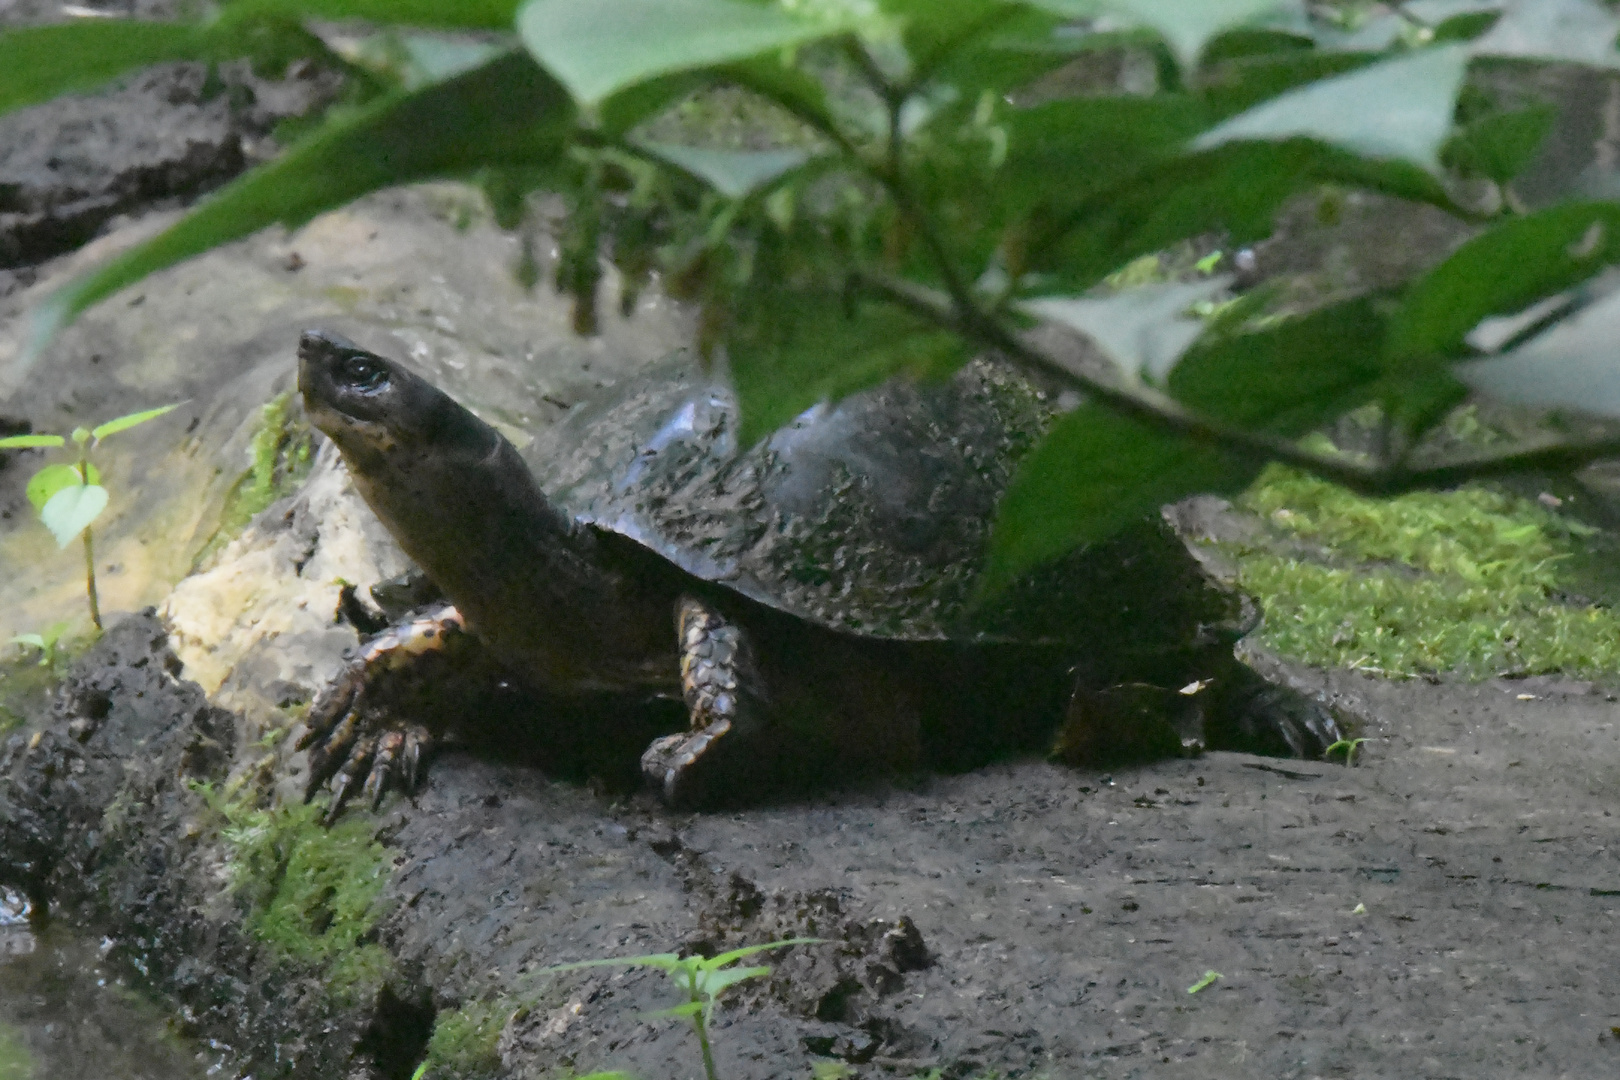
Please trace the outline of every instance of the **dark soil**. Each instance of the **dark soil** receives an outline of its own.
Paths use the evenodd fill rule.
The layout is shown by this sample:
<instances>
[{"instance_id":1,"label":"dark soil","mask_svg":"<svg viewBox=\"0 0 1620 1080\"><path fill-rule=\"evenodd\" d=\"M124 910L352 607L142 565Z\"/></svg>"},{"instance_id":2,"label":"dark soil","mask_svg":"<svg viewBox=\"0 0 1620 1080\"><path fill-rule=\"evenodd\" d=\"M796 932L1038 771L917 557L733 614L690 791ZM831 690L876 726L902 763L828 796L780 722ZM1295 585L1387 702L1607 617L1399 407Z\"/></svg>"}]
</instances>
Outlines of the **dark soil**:
<instances>
[{"instance_id":1,"label":"dark soil","mask_svg":"<svg viewBox=\"0 0 1620 1080\"><path fill-rule=\"evenodd\" d=\"M399 853L377 939L398 961L386 991L344 1010L241 931L240 912L221 887L219 843L184 780L219 777L232 749L224 717L166 672L160 628L135 618L109 634L70 682L49 730L10 743L1 840L5 880L49 901L60 917L113 935L112 961L150 974L150 987L175 1004L191 1032L231 1043L243 1075L407 1076L436 1011L489 999L508 1021L500 1045L511 1076L613 1067L650 1077L697 1074L697 1046L682 1024L645 1017L676 1000L658 973L607 968L559 975L541 970L564 961L675 950L706 952L803 933L830 939L780 955L769 981L741 987L716 1019L715 1048L724 1077L809 1076L813 1057L838 1057L862 1075L966 1074L1128 1076L1600 1076L1620 1066L1620 991L1612 978L1620 894L1620 836L1611 810L1620 787L1620 706L1584 686L1548 681L1473 686L1294 673L1365 718L1369 742L1356 768L1224 754L1100 774L1030 761L726 815L673 815L640 798L616 802L525 768L447 754L414 803L388 803L376 829ZM1210 969L1222 977L1195 995L1187 991Z\"/></svg>"}]
</instances>

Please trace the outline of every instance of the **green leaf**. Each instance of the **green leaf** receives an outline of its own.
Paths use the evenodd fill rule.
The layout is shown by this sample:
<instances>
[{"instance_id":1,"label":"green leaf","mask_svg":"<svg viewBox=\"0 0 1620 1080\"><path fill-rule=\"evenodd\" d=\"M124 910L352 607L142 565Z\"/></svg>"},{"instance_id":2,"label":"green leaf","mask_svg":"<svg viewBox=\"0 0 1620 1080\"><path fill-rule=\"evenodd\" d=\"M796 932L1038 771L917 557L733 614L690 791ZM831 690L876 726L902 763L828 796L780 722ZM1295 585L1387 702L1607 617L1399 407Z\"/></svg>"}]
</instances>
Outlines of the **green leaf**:
<instances>
[{"instance_id":1,"label":"green leaf","mask_svg":"<svg viewBox=\"0 0 1620 1080\"><path fill-rule=\"evenodd\" d=\"M1588 202L1559 206L1514 219L1472 239L1411 286L1390 328L1389 353L1391 360L1457 354L1467 334L1485 317L1519 311L1540 299L1582 282L1620 259L1620 205L1608 202Z\"/></svg>"},{"instance_id":2,"label":"green leaf","mask_svg":"<svg viewBox=\"0 0 1620 1080\"><path fill-rule=\"evenodd\" d=\"M1195 68L1206 44L1225 31L1253 23L1261 17L1285 8L1300 8L1298 0L1104 0L1103 7L1119 14L1137 24L1155 29L1171 48L1184 68Z\"/></svg>"},{"instance_id":3,"label":"green leaf","mask_svg":"<svg viewBox=\"0 0 1620 1080\"><path fill-rule=\"evenodd\" d=\"M888 305L869 302L846 305L842 296L811 289L777 288L751 295L724 337L732 378L740 401L742 445L751 445L819 402L832 402L901 372L923 378L948 374L969 359L960 337L933 327L910 313Z\"/></svg>"},{"instance_id":4,"label":"green leaf","mask_svg":"<svg viewBox=\"0 0 1620 1080\"><path fill-rule=\"evenodd\" d=\"M1235 246L1270 236L1276 211L1287 198L1323 183L1342 183L1451 208L1449 197L1433 176L1403 161L1371 161L1319 143L1297 139L1284 142L1235 143L1212 150L1156 163L1106 189L1091 194L1057 221L1040 222L1034 233L1041 239L1028 251L1028 269L1051 275L1051 281L1036 281L1041 291L1088 289L1116 269L1142 255L1161 251L1179 241L1206 233L1223 232ZM1061 174L1053 175L1053 185L1062 183Z\"/></svg>"},{"instance_id":5,"label":"green leaf","mask_svg":"<svg viewBox=\"0 0 1620 1080\"><path fill-rule=\"evenodd\" d=\"M739 199L765 186L809 160L810 154L803 149L735 150L701 148L650 141L636 141L638 147L698 177L729 198Z\"/></svg>"},{"instance_id":6,"label":"green leaf","mask_svg":"<svg viewBox=\"0 0 1620 1080\"><path fill-rule=\"evenodd\" d=\"M843 32L847 27L837 22L796 16L776 6L729 0L527 0L516 19L522 39L535 58L562 81L581 105L594 106L614 92L653 77L736 61L774 50L791 48Z\"/></svg>"},{"instance_id":7,"label":"green leaf","mask_svg":"<svg viewBox=\"0 0 1620 1080\"><path fill-rule=\"evenodd\" d=\"M717 998L724 990L737 983L770 974L771 969L768 965L741 968L707 969L701 971L696 981L696 990L712 998Z\"/></svg>"},{"instance_id":8,"label":"green leaf","mask_svg":"<svg viewBox=\"0 0 1620 1080\"><path fill-rule=\"evenodd\" d=\"M129 71L163 61L191 59L204 53L203 35L197 23L87 18L54 25L21 28L0 34L0 113L46 100L67 92L90 90Z\"/></svg>"},{"instance_id":9,"label":"green leaf","mask_svg":"<svg viewBox=\"0 0 1620 1080\"><path fill-rule=\"evenodd\" d=\"M1471 43L1470 48L1475 55L1572 62L1607 68L1620 67L1620 52L1615 48L1620 21L1609 9L1594 0L1520 0L1506 6L1503 15L1485 35Z\"/></svg>"},{"instance_id":10,"label":"green leaf","mask_svg":"<svg viewBox=\"0 0 1620 1080\"><path fill-rule=\"evenodd\" d=\"M444 83L387 96L351 114L333 119L274 161L232 182L162 233L66 284L38 308L28 358L33 358L60 328L90 305L153 272L278 222L291 228L375 189L435 177L468 175L485 166L548 165L559 158L572 126L573 111L562 88L522 53L512 52Z\"/></svg>"},{"instance_id":11,"label":"green leaf","mask_svg":"<svg viewBox=\"0 0 1620 1080\"><path fill-rule=\"evenodd\" d=\"M1174 398L1207 415L1260 432L1290 438L1302 436L1370 400L1384 380L1383 341L1387 329L1379 298L1363 296L1253 331L1213 334L1193 347L1170 374L1168 389Z\"/></svg>"},{"instance_id":12,"label":"green leaf","mask_svg":"<svg viewBox=\"0 0 1620 1080\"><path fill-rule=\"evenodd\" d=\"M180 403L176 403L119 417L99 425L91 430L91 435L95 440L99 441L113 434L124 431L162 416L178 407Z\"/></svg>"},{"instance_id":13,"label":"green leaf","mask_svg":"<svg viewBox=\"0 0 1620 1080\"><path fill-rule=\"evenodd\" d=\"M1230 493L1243 489L1259 472L1259 464L1165 432L1097 404L1087 404L1064 416L1021 464L998 509L983 590L996 592L1037 566L1082 544L1097 542L1184 496L1201 492ZM1384 326L1375 299L1363 297L1253 332L1217 335L1196 345L1169 374L1168 389L1174 398L1209 417L1272 435L1297 438L1375 396L1386 374L1380 358Z\"/></svg>"},{"instance_id":14,"label":"green leaf","mask_svg":"<svg viewBox=\"0 0 1620 1080\"><path fill-rule=\"evenodd\" d=\"M1216 126L1193 141L1193 149L1208 150L1234 141L1309 138L1366 157L1407 161L1432 172L1439 169L1439 151L1450 131L1468 59L1464 46L1448 45L1424 50L1302 86L1262 103Z\"/></svg>"},{"instance_id":15,"label":"green leaf","mask_svg":"<svg viewBox=\"0 0 1620 1080\"><path fill-rule=\"evenodd\" d=\"M44 650L49 647L43 635L30 633L16 635L9 639L8 644L22 645Z\"/></svg>"},{"instance_id":16,"label":"green leaf","mask_svg":"<svg viewBox=\"0 0 1620 1080\"><path fill-rule=\"evenodd\" d=\"M656 1018L692 1018L704 1011L704 1003L696 1001L692 1001L678 1005L658 1010L645 1014L646 1016Z\"/></svg>"},{"instance_id":17,"label":"green leaf","mask_svg":"<svg viewBox=\"0 0 1620 1080\"><path fill-rule=\"evenodd\" d=\"M61 447L66 441L63 436L46 434L30 434L0 438L0 449Z\"/></svg>"},{"instance_id":18,"label":"green leaf","mask_svg":"<svg viewBox=\"0 0 1620 1080\"><path fill-rule=\"evenodd\" d=\"M1189 996L1196 994L1212 985L1217 981L1225 977L1222 974L1213 970L1207 970L1199 979L1187 988L1186 992Z\"/></svg>"},{"instance_id":19,"label":"green leaf","mask_svg":"<svg viewBox=\"0 0 1620 1080\"><path fill-rule=\"evenodd\" d=\"M1063 99L1009 112L1002 122L1008 137L1007 156L993 192L978 192L978 199L989 194L1020 209L1042 202L1060 201L1070 205L1136 171L1172 155L1209 124L1210 118L1203 104L1190 97L1166 94L1152 97L1109 96Z\"/></svg>"},{"instance_id":20,"label":"green leaf","mask_svg":"<svg viewBox=\"0 0 1620 1080\"><path fill-rule=\"evenodd\" d=\"M1258 466L1229 459L1219 451L1171 436L1103 406L1087 403L1060 418L1049 433L1021 463L998 508L992 534L991 550L981 588L993 594L1035 567L1060 556L1081 544L1100 541L1170 502L1196 492L1238 492L1258 474Z\"/></svg>"},{"instance_id":21,"label":"green leaf","mask_svg":"<svg viewBox=\"0 0 1620 1080\"><path fill-rule=\"evenodd\" d=\"M612 966L635 966L655 968L666 971L675 971L690 965L690 958L683 958L674 953L663 953L621 958L605 958L566 963L542 969L547 972L561 972L588 968Z\"/></svg>"},{"instance_id":22,"label":"green leaf","mask_svg":"<svg viewBox=\"0 0 1620 1080\"><path fill-rule=\"evenodd\" d=\"M476 29L510 29L520 0L230 0L226 15L273 16L296 19L357 20L383 25Z\"/></svg>"},{"instance_id":23,"label":"green leaf","mask_svg":"<svg viewBox=\"0 0 1620 1080\"><path fill-rule=\"evenodd\" d=\"M1325 78L1341 75L1367 66L1379 59L1374 54L1309 50L1297 50L1284 53L1245 57L1208 66L1199 79L1198 94L1215 120L1226 119L1289 91Z\"/></svg>"},{"instance_id":24,"label":"green leaf","mask_svg":"<svg viewBox=\"0 0 1620 1080\"><path fill-rule=\"evenodd\" d=\"M1194 282L1149 284L1104 297L1050 297L1027 301L1019 306L1028 313L1069 326L1091 339L1126 375L1161 381L1206 327L1202 320L1187 314L1192 305L1216 295L1231 282L1226 276Z\"/></svg>"},{"instance_id":25,"label":"green leaf","mask_svg":"<svg viewBox=\"0 0 1620 1080\"><path fill-rule=\"evenodd\" d=\"M1014 19L1020 13L1017 5L998 0L879 0L879 8L898 24L903 45L912 65L911 77L916 80L927 78L956 50L969 46L999 25Z\"/></svg>"},{"instance_id":26,"label":"green leaf","mask_svg":"<svg viewBox=\"0 0 1620 1080\"><path fill-rule=\"evenodd\" d=\"M105 510L109 497L106 489L96 484L72 484L59 489L40 510L41 520L55 537L60 548L66 547Z\"/></svg>"},{"instance_id":27,"label":"green leaf","mask_svg":"<svg viewBox=\"0 0 1620 1080\"><path fill-rule=\"evenodd\" d=\"M44 507L54 495L65 487L86 484L99 484L101 479L100 474L93 464L87 464L87 475L81 474L79 464L51 464L39 470L31 477L26 489L26 496L37 511L42 512Z\"/></svg>"},{"instance_id":28,"label":"green leaf","mask_svg":"<svg viewBox=\"0 0 1620 1080\"><path fill-rule=\"evenodd\" d=\"M1538 105L1516 110L1494 113L1469 123L1455 134L1444 150L1443 159L1447 165L1467 174L1482 175L1501 184L1509 183L1527 166L1551 129L1558 112L1550 105Z\"/></svg>"},{"instance_id":29,"label":"green leaf","mask_svg":"<svg viewBox=\"0 0 1620 1080\"><path fill-rule=\"evenodd\" d=\"M1620 336L1620 293L1611 293L1508 353L1496 357L1457 364L1453 370L1457 377L1472 389L1504 401L1522 405L1568 409L1592 415L1620 419L1620 371L1614 360L1614 343Z\"/></svg>"},{"instance_id":30,"label":"green leaf","mask_svg":"<svg viewBox=\"0 0 1620 1080\"><path fill-rule=\"evenodd\" d=\"M764 952L802 944L818 944L825 943L827 939L812 937L797 937L741 947L718 954L711 958L700 960L700 966L705 969L719 968L744 958Z\"/></svg>"}]
</instances>

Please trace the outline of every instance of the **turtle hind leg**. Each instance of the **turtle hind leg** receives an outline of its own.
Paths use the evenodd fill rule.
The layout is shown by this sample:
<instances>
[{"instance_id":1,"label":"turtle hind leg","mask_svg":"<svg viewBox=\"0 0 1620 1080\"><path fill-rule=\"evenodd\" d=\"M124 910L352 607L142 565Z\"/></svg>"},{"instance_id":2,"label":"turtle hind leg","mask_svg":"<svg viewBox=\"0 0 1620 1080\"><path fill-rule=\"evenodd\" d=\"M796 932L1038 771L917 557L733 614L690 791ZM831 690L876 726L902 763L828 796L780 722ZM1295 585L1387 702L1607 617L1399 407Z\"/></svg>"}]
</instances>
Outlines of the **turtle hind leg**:
<instances>
[{"instance_id":1,"label":"turtle hind leg","mask_svg":"<svg viewBox=\"0 0 1620 1080\"><path fill-rule=\"evenodd\" d=\"M1320 759L1328 748L1344 738L1344 727L1331 710L1310 696L1284 684L1271 682L1248 666L1235 662L1207 709L1205 720L1210 749L1239 750L1268 756Z\"/></svg>"},{"instance_id":2,"label":"turtle hind leg","mask_svg":"<svg viewBox=\"0 0 1620 1080\"><path fill-rule=\"evenodd\" d=\"M678 599L675 614L682 692L689 718L688 731L656 739L641 756L642 776L669 805L680 807L704 806L750 798L783 750L770 718L763 682L748 633L708 604L690 595Z\"/></svg>"}]
</instances>

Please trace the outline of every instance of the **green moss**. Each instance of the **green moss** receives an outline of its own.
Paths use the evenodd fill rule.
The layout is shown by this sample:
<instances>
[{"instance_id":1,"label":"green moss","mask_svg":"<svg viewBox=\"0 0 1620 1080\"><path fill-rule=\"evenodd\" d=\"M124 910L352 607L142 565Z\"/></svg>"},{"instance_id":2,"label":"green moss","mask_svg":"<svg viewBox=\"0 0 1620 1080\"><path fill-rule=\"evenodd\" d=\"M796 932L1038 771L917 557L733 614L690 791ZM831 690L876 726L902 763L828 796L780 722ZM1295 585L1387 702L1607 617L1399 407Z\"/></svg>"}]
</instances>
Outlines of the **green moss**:
<instances>
[{"instance_id":1,"label":"green moss","mask_svg":"<svg viewBox=\"0 0 1620 1080\"><path fill-rule=\"evenodd\" d=\"M281 958L325 970L326 984L343 996L380 983L391 972L392 962L387 952L368 939L380 915L377 900L391 874L393 852L375 839L371 822L359 815L348 815L330 828L321 826L321 806L298 805L257 808L248 795L224 796L205 789L204 798L225 820L220 835L227 849L226 871L233 891L248 903L247 930Z\"/></svg>"},{"instance_id":2,"label":"green moss","mask_svg":"<svg viewBox=\"0 0 1620 1080\"><path fill-rule=\"evenodd\" d=\"M235 482L227 494L218 526L197 556L195 564L200 565L242 531L250 520L273 502L296 489L308 475L313 459L313 440L308 425L292 410L292 391L278 395L263 407L251 444L251 466Z\"/></svg>"},{"instance_id":3,"label":"green moss","mask_svg":"<svg viewBox=\"0 0 1620 1080\"><path fill-rule=\"evenodd\" d=\"M438 1014L423 1063L415 1075L420 1080L475 1080L496 1075L501 1067L496 1045L507 1018L516 1006L505 998L493 1001L469 1003L458 1009Z\"/></svg>"},{"instance_id":4,"label":"green moss","mask_svg":"<svg viewBox=\"0 0 1620 1080\"><path fill-rule=\"evenodd\" d=\"M1267 613L1261 639L1274 649L1316 665L1357 667L1390 673L1455 672L1479 678L1500 673L1562 672L1594 676L1620 667L1620 621L1608 607L1563 601L1568 561L1595 530L1552 513L1536 503L1487 487L1416 493L1385 500L1366 499L1324 481L1276 466L1267 470L1241 501L1269 524L1269 535L1258 542L1229 548L1239 564L1239 583L1260 599Z\"/></svg>"},{"instance_id":5,"label":"green moss","mask_svg":"<svg viewBox=\"0 0 1620 1080\"><path fill-rule=\"evenodd\" d=\"M22 1037L22 1033L11 1025L0 1022L0 1080L30 1080L34 1075L34 1066L32 1057Z\"/></svg>"}]
</instances>

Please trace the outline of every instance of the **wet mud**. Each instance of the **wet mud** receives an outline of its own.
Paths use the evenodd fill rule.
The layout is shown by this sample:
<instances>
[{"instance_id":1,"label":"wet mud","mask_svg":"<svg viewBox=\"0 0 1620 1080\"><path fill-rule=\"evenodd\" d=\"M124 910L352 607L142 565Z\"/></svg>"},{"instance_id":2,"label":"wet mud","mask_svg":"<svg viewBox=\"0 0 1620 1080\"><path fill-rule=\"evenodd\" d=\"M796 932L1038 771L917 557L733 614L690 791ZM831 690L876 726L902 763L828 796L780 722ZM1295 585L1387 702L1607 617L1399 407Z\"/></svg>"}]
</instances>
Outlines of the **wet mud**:
<instances>
[{"instance_id":1,"label":"wet mud","mask_svg":"<svg viewBox=\"0 0 1620 1080\"><path fill-rule=\"evenodd\" d=\"M473 1013L487 1017L486 1065L515 1078L616 1067L647 1077L699 1075L697 1046L686 1026L647 1015L678 1001L659 973L634 969L546 970L567 961L668 951L707 952L799 934L827 939L774 956L771 977L738 987L716 1014L713 1042L723 1077L809 1076L817 1059L834 1059L861 1076L906 1076L937 1068L949 1076L1597 1076L1620 1065L1620 991L1611 979L1620 901L1620 837L1613 812L1620 789L1620 705L1592 686L1549 680L1463 685L1291 670L1283 674L1361 717L1369 741L1355 767L1220 754L1104 773L1029 762L901 780L738 813L685 815L471 754L444 754L415 800L393 799L364 826L392 852L375 925L361 940L389 955L385 974L345 1002L317 967L288 961L249 931L243 899L224 882L227 847L197 790L255 752L232 743L230 718L173 675L157 621L134 617L108 635L71 679L41 735L16 735L7 747L0 834L4 878L69 923L109 934L108 963L139 974L192 1036L229 1044L237 1075L406 1078L426 1050L434 1021Z\"/></svg>"}]
</instances>

